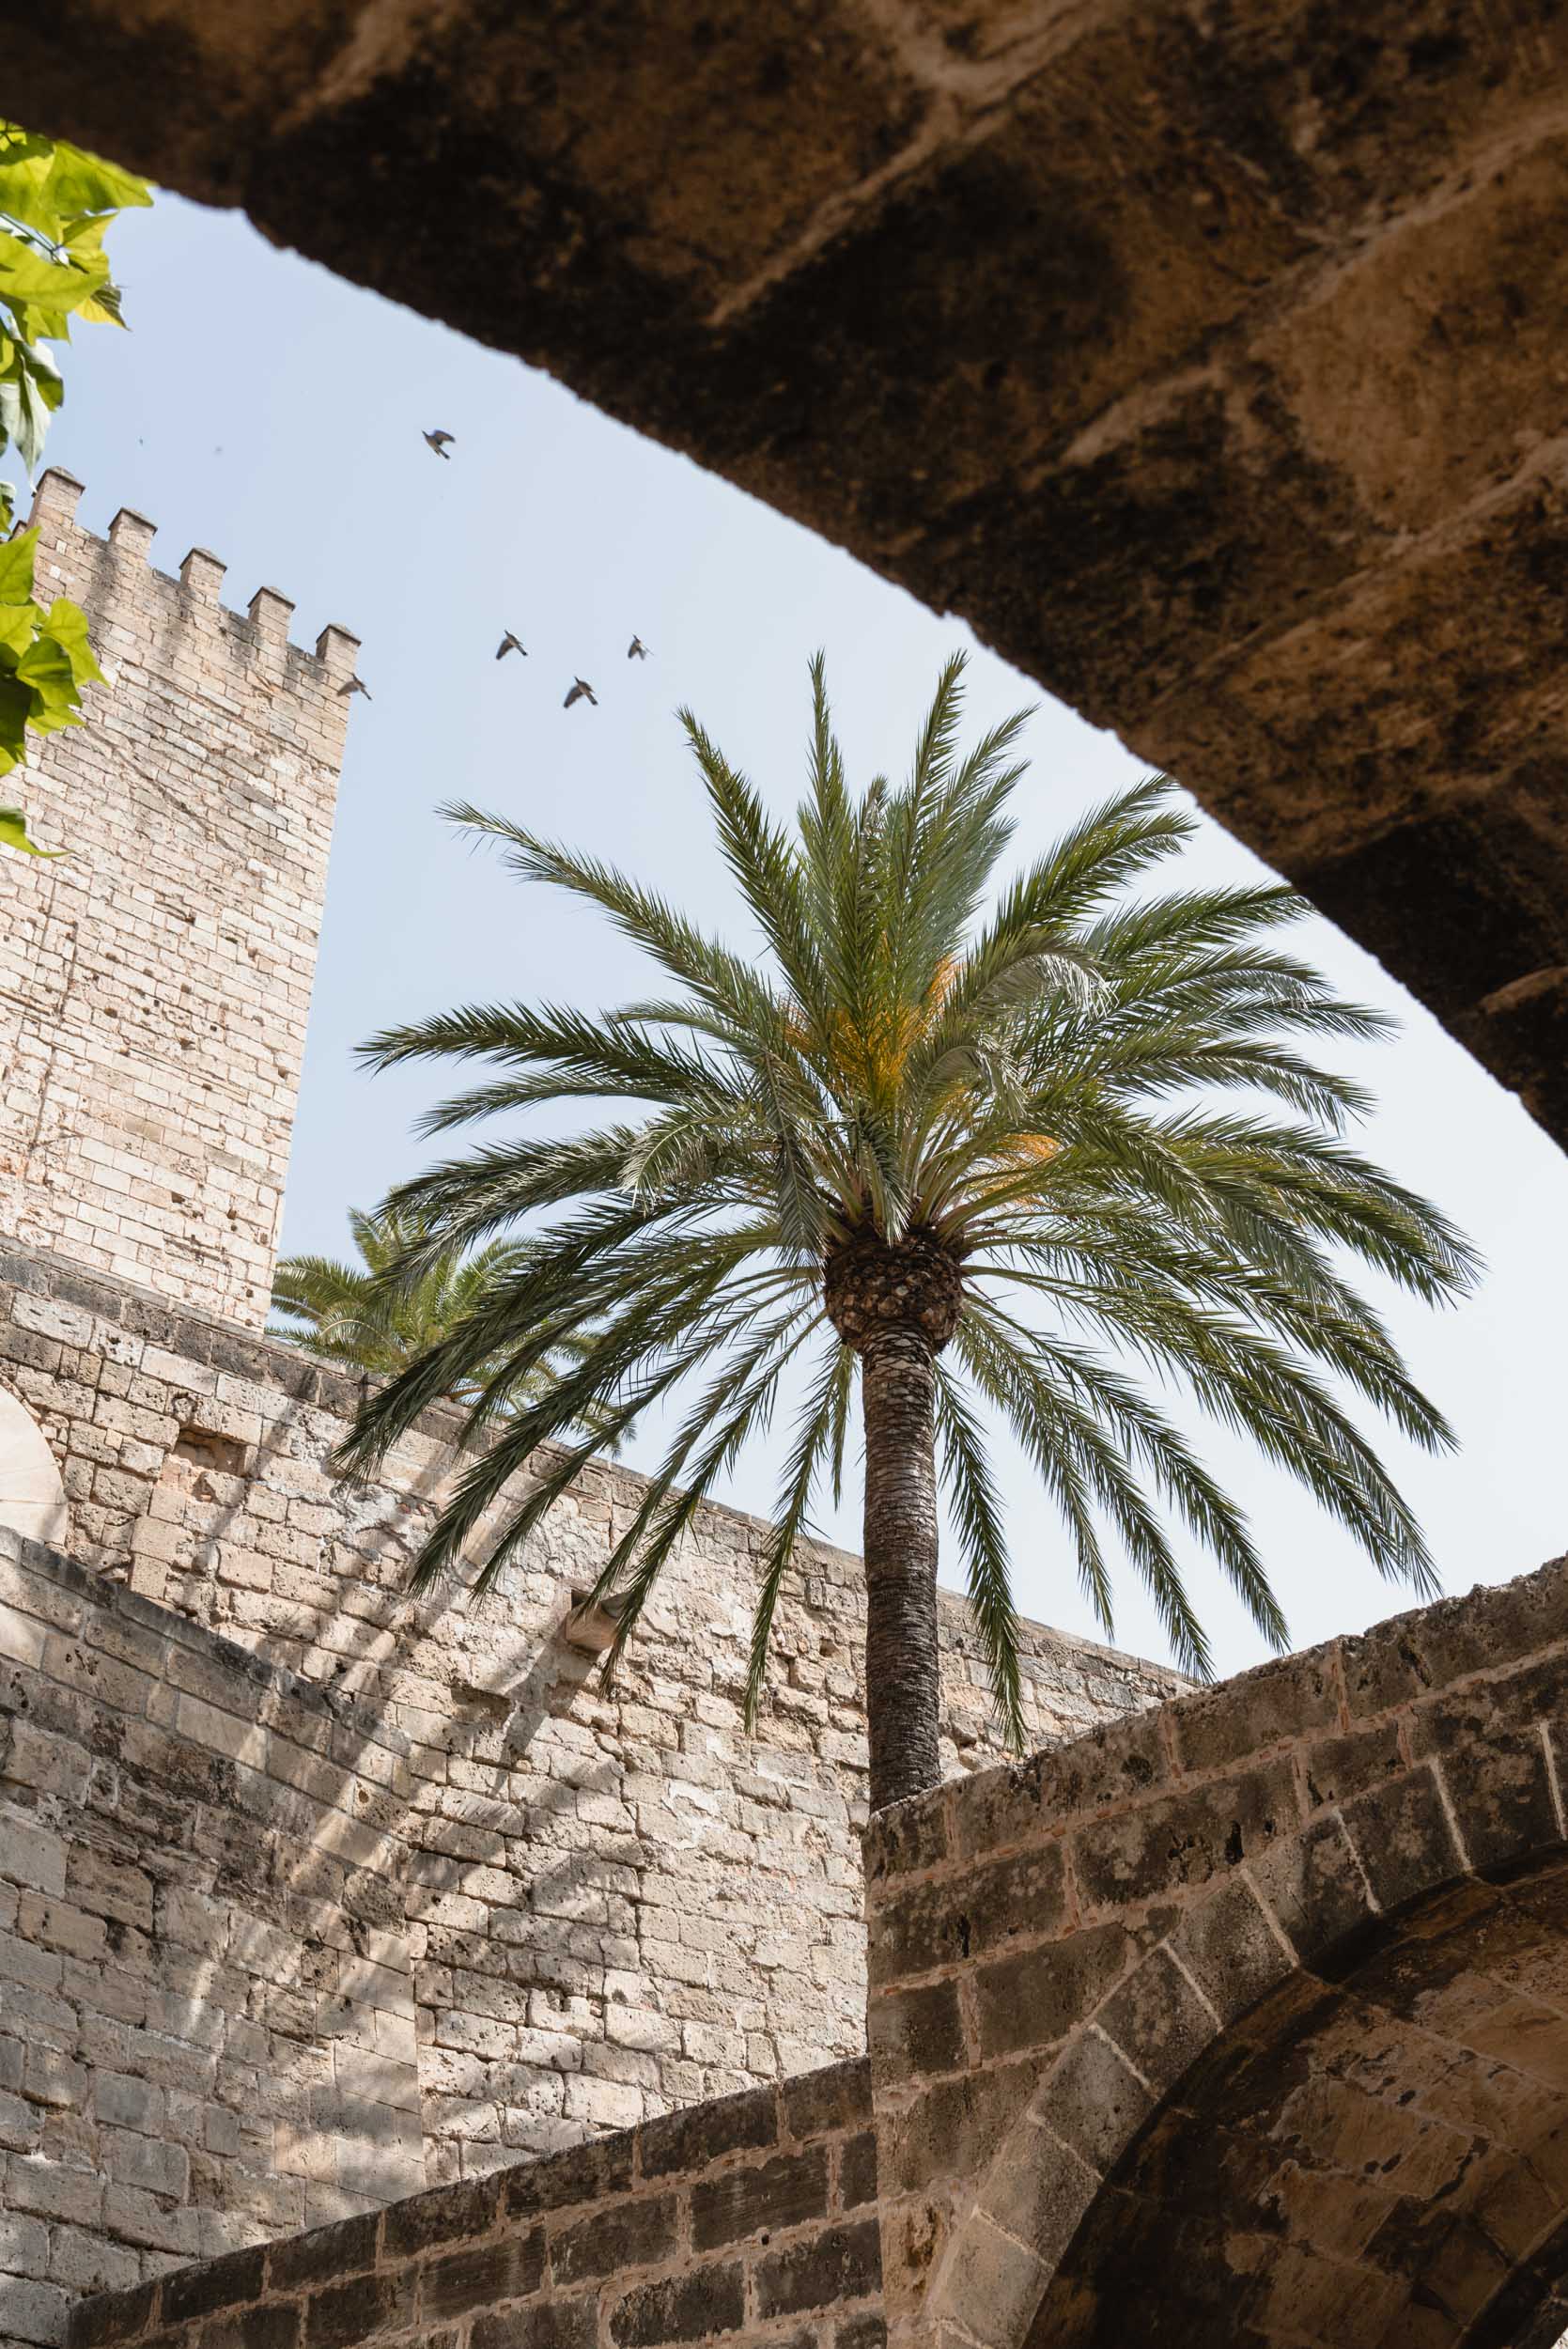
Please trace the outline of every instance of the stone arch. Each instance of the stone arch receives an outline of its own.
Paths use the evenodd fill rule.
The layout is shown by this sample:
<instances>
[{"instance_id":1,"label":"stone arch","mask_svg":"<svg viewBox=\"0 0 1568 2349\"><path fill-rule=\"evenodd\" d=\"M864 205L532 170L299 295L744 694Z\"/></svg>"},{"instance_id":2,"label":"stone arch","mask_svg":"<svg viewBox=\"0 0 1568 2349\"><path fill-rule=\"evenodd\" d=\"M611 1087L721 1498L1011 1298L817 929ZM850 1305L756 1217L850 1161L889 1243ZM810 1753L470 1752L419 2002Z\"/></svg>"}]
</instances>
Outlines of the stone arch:
<instances>
[{"instance_id":1,"label":"stone arch","mask_svg":"<svg viewBox=\"0 0 1568 2349\"><path fill-rule=\"evenodd\" d=\"M56 1545L68 1538L69 1510L60 1472L42 1429L25 1407L10 1391L0 1388L0 1524L29 1538Z\"/></svg>"},{"instance_id":2,"label":"stone arch","mask_svg":"<svg viewBox=\"0 0 1568 2349\"><path fill-rule=\"evenodd\" d=\"M939 2264L925 2307L938 2342L983 2341L988 2349L1098 2349L1140 2336L1139 2317L1158 2292L1162 2344L1322 2342L1325 2349L1509 2349L1555 2341L1568 2321L1557 2294L1568 2266L1568 1864L1550 1719L1568 1698L1568 1664L1559 1658L1452 1703L1447 1748L1310 1824L1204 1891L1069 2036L991 2160Z\"/></svg>"}]
</instances>

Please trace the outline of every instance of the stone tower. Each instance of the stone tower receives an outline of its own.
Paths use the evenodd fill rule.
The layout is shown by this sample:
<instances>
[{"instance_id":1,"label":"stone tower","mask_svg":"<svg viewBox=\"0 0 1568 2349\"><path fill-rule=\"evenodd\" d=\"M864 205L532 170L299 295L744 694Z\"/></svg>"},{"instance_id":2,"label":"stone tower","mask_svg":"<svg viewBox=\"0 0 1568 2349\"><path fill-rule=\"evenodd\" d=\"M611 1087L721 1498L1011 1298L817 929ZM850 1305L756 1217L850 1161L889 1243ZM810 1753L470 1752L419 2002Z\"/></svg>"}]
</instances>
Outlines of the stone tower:
<instances>
[{"instance_id":1,"label":"stone tower","mask_svg":"<svg viewBox=\"0 0 1568 2349\"><path fill-rule=\"evenodd\" d=\"M0 1222L8 1240L143 1283L224 1320L259 1328L266 1315L316 956L356 639L329 626L312 656L287 642L290 602L263 587L241 617L218 600L224 565L193 549L175 580L149 567L153 524L123 509L101 540L75 523L81 484L54 470L39 484L31 520L39 525L38 598L66 595L83 605L108 683L85 696L90 723L53 737L25 777L25 801L39 842L71 850L61 862L0 858Z\"/></svg>"}]
</instances>

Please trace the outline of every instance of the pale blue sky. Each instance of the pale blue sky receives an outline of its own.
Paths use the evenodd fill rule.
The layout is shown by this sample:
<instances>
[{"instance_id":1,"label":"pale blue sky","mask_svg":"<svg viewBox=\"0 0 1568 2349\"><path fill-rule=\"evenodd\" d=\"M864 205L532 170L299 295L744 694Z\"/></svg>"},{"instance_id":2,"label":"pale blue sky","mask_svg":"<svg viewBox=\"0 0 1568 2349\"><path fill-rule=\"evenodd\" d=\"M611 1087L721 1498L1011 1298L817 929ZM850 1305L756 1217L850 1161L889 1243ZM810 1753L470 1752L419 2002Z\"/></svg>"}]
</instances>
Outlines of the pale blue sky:
<instances>
[{"instance_id":1,"label":"pale blue sky","mask_svg":"<svg viewBox=\"0 0 1568 2349\"><path fill-rule=\"evenodd\" d=\"M225 599L241 608L260 583L294 598L299 642L334 619L359 633L372 702L354 704L287 1209L286 1247L341 1251L347 1206L370 1204L426 1156L408 1129L438 1081L424 1074L365 1078L352 1049L376 1025L473 996L610 1002L642 985L635 957L600 923L541 892L525 894L437 823L434 804L451 795L499 807L623 863L742 939L671 713L685 701L782 812L800 796L807 656L824 645L852 771L900 770L940 661L970 634L698 468L620 428L544 378L271 248L241 221L166 199L118 225L112 243L134 333L84 328L67 360L68 397L48 453L87 483L81 518L99 532L127 504L161 525L152 559L168 571L197 543L228 562ZM1388 1441L1452 1591L1526 1570L1562 1548L1560 1330L1568 1324L1568 1163L1504 1095L1360 951L1317 922L1297 936L1349 990L1400 1010L1405 1029L1394 1046L1348 1055L1382 1098L1367 1146L1461 1221L1490 1260L1481 1297L1443 1318L1395 1302L1391 1314L1416 1374L1460 1428L1460 1456L1430 1463ZM1210 1438L1251 1511L1299 1643L1364 1625L1402 1604L1295 1490ZM1014 857L1026 860L1085 804L1141 771L1127 753L977 647L970 679L973 724L1035 700ZM1057 1522L1019 1461L1003 1460L1019 1604L1028 1614L1090 1630ZM1258 1641L1204 1563L1193 1577L1226 1671L1258 1659ZM1127 1578L1115 1628L1121 1645L1161 1654L1157 1625ZM1256 869L1248 854L1208 824L1193 863L1210 875ZM765 1447L741 1461L730 1498L766 1511L773 1460ZM601 707L560 707L574 672L595 684ZM450 463L432 457L420 431L441 424L458 436ZM493 661L502 627L516 629L531 657ZM634 630L653 649L645 664L625 658ZM854 1543L854 1509L831 1530Z\"/></svg>"}]
</instances>

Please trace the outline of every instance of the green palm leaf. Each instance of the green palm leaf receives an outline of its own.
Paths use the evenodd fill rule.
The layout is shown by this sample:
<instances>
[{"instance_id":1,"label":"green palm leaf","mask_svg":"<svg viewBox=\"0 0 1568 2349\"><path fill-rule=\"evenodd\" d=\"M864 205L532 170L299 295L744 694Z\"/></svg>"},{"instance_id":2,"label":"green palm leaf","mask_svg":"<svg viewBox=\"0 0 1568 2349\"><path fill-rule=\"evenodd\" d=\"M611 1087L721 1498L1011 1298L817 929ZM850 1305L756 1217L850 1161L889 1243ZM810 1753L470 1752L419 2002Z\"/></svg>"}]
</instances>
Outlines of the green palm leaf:
<instances>
[{"instance_id":1,"label":"green palm leaf","mask_svg":"<svg viewBox=\"0 0 1568 2349\"><path fill-rule=\"evenodd\" d=\"M1285 886L1149 889L1193 832L1193 816L1167 779L1153 775L1083 816L1048 852L997 887L1020 775L1018 717L961 750L963 661L945 666L904 783L847 786L820 657L813 663L806 788L793 826L779 820L689 712L681 713L719 844L761 951L738 955L627 873L466 805L448 812L498 846L515 873L596 905L651 961L650 989L617 1011L482 1003L382 1032L365 1048L370 1065L479 1066L478 1081L428 1111L425 1131L468 1137L488 1119L594 1097L618 1103L615 1121L555 1140L470 1141L396 1194L361 1233L362 1268L296 1259L280 1273L279 1301L303 1343L377 1373L345 1456L365 1469L436 1398L462 1401L470 1455L416 1567L496 1580L582 1466L656 1403L673 1414L664 1456L598 1578L620 1603L615 1658L703 1501L800 1386L747 1664L748 1713L761 1699L772 1620L822 1486L840 1491L857 1387L867 1443L866 1559L873 1801L929 1783L938 1753L937 1493L943 1483L1001 1727L1016 1743L1028 1726L992 1424L1018 1443L1063 1525L1063 1553L1108 1630L1121 1565L1143 1579L1179 1660L1204 1672L1210 1651L1171 1522L1235 1590L1267 1642L1284 1643L1284 1613L1243 1516L1163 1406L1172 1390L1291 1476L1388 1576L1423 1592L1433 1574L1423 1536L1355 1413L1362 1405L1429 1451L1453 1439L1407 1374L1360 1276L1440 1306L1466 1293L1479 1268L1461 1234L1346 1142L1371 1104L1323 1048L1387 1033L1386 1016L1343 1000L1282 939L1306 908Z\"/></svg>"}]
</instances>

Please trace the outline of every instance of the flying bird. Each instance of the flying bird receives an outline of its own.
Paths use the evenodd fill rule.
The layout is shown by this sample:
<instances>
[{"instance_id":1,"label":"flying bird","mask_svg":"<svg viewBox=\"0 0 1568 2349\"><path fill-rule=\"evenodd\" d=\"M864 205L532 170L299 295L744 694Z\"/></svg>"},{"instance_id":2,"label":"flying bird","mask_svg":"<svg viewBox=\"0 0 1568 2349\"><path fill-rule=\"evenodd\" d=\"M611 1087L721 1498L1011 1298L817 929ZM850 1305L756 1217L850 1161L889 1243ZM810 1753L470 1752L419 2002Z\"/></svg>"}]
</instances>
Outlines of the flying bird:
<instances>
[{"instance_id":1,"label":"flying bird","mask_svg":"<svg viewBox=\"0 0 1568 2349\"><path fill-rule=\"evenodd\" d=\"M423 433L424 440L433 452L448 461L448 444L454 443L455 437L451 432L440 428Z\"/></svg>"},{"instance_id":2,"label":"flying bird","mask_svg":"<svg viewBox=\"0 0 1568 2349\"><path fill-rule=\"evenodd\" d=\"M645 660L649 655L649 648L645 646L640 637L635 633L628 649L628 659L636 658Z\"/></svg>"},{"instance_id":3,"label":"flying bird","mask_svg":"<svg viewBox=\"0 0 1568 2349\"><path fill-rule=\"evenodd\" d=\"M504 659L508 652L514 651L527 658L526 649L513 631L508 630L505 631L495 656L497 661Z\"/></svg>"},{"instance_id":4,"label":"flying bird","mask_svg":"<svg viewBox=\"0 0 1568 2349\"><path fill-rule=\"evenodd\" d=\"M591 685L578 677L574 681L565 699L563 707L568 708L581 698L586 698L593 706L598 707L597 696Z\"/></svg>"},{"instance_id":5,"label":"flying bird","mask_svg":"<svg viewBox=\"0 0 1568 2349\"><path fill-rule=\"evenodd\" d=\"M340 697L348 697L357 693L362 695L368 700L372 698L369 690L356 674L338 689Z\"/></svg>"}]
</instances>

